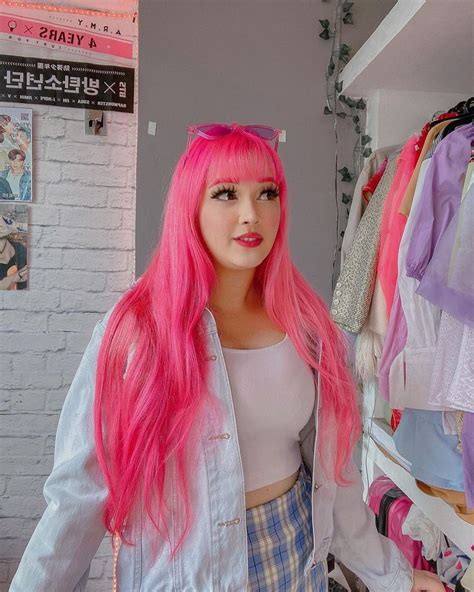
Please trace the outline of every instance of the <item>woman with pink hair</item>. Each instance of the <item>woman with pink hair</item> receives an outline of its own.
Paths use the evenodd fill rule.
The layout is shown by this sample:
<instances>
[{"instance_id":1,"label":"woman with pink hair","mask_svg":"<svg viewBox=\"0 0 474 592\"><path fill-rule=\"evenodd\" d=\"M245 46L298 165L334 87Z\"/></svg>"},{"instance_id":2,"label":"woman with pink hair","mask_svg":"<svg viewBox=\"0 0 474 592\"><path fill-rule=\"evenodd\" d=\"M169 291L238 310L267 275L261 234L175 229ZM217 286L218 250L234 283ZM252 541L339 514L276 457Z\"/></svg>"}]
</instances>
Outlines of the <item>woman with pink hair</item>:
<instances>
[{"instance_id":1,"label":"woman with pink hair","mask_svg":"<svg viewBox=\"0 0 474 592\"><path fill-rule=\"evenodd\" d=\"M146 271L96 328L64 404L57 432L54 468L44 487L48 506L28 545L10 591L60 592L84 590L90 563L106 531L114 536L114 589L126 592L267 592L327 591L327 557L329 550L376 592L443 591L437 577L412 570L395 544L376 532L374 517L363 501L360 474L350 459L361 425L353 383L347 367L345 340L328 315L327 307L291 262L287 239L288 216L286 179L277 150L279 130L264 126L244 126L233 123L190 126L188 146L178 162L168 190L161 239Z\"/></svg>"}]
</instances>

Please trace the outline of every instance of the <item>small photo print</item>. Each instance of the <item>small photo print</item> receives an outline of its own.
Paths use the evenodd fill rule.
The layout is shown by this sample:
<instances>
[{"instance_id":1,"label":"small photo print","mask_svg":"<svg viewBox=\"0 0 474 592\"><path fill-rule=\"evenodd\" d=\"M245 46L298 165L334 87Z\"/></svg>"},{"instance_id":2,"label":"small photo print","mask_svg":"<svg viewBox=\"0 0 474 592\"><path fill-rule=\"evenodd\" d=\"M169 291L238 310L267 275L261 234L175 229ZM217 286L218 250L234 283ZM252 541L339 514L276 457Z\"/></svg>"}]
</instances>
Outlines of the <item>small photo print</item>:
<instances>
[{"instance_id":1,"label":"small photo print","mask_svg":"<svg viewBox=\"0 0 474 592\"><path fill-rule=\"evenodd\" d=\"M28 206L15 203L0 203L0 290L21 290L28 289L27 247L28 243Z\"/></svg>"},{"instance_id":2,"label":"small photo print","mask_svg":"<svg viewBox=\"0 0 474 592\"><path fill-rule=\"evenodd\" d=\"M32 109L0 107L0 200L32 202Z\"/></svg>"}]
</instances>

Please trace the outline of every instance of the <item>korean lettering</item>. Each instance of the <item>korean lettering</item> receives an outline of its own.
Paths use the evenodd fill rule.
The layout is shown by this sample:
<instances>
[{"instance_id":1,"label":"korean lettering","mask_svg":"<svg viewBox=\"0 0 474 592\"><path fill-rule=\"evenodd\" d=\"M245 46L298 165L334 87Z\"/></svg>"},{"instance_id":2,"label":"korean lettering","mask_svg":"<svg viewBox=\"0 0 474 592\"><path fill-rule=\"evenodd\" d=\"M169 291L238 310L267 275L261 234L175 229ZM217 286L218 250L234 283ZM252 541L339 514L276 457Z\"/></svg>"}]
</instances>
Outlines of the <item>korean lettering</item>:
<instances>
[{"instance_id":1,"label":"korean lettering","mask_svg":"<svg viewBox=\"0 0 474 592\"><path fill-rule=\"evenodd\" d=\"M66 75L64 80L65 90L66 93L72 93L76 94L79 93L80 87L80 77L76 76L72 76Z\"/></svg>"},{"instance_id":2,"label":"korean lettering","mask_svg":"<svg viewBox=\"0 0 474 592\"><path fill-rule=\"evenodd\" d=\"M61 81L54 75L52 75L49 79L45 81L45 84L44 89L47 90L62 90L62 88ZM46 86L49 85L51 86Z\"/></svg>"},{"instance_id":3,"label":"korean lettering","mask_svg":"<svg viewBox=\"0 0 474 592\"><path fill-rule=\"evenodd\" d=\"M14 88L19 89L23 88L24 80L24 72L19 72L7 70L7 72L4 78L7 81L6 88Z\"/></svg>"},{"instance_id":4,"label":"korean lettering","mask_svg":"<svg viewBox=\"0 0 474 592\"><path fill-rule=\"evenodd\" d=\"M34 73L28 72L27 71L26 85L26 89L29 90L42 90L42 86L44 82L44 77L42 73L39 73L37 79L35 79Z\"/></svg>"},{"instance_id":5,"label":"korean lettering","mask_svg":"<svg viewBox=\"0 0 474 592\"><path fill-rule=\"evenodd\" d=\"M99 94L99 86L100 82L99 79L96 79L85 77L82 83L84 87L84 93L91 96L95 96Z\"/></svg>"}]
</instances>

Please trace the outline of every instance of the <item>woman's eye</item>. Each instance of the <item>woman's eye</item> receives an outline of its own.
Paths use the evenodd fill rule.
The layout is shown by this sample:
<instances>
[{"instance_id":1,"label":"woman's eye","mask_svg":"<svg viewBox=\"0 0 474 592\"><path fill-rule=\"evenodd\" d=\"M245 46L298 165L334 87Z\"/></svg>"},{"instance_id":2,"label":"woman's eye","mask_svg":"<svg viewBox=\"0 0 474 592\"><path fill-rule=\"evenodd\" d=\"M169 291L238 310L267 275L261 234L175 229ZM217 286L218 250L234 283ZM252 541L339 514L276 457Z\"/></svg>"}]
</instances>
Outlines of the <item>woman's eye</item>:
<instances>
[{"instance_id":1,"label":"woman's eye","mask_svg":"<svg viewBox=\"0 0 474 592\"><path fill-rule=\"evenodd\" d=\"M277 190L273 189L267 189L263 191L261 195L264 196L264 195L268 196L263 200L274 200L278 198L279 194L279 193Z\"/></svg>"},{"instance_id":2,"label":"woman's eye","mask_svg":"<svg viewBox=\"0 0 474 592\"><path fill-rule=\"evenodd\" d=\"M212 200L213 199L217 199L221 201L229 201L233 199L235 199L235 191L231 189L222 189L211 195Z\"/></svg>"}]
</instances>

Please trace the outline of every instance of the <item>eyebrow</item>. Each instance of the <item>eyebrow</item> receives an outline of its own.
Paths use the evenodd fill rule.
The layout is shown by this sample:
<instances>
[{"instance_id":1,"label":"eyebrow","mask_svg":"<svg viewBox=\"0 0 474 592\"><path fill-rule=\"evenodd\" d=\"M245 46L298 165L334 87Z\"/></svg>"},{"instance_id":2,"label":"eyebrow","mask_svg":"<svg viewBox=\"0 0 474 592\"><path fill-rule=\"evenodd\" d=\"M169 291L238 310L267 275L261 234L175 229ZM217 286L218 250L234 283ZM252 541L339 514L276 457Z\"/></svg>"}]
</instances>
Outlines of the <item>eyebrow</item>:
<instances>
[{"instance_id":1,"label":"eyebrow","mask_svg":"<svg viewBox=\"0 0 474 592\"><path fill-rule=\"evenodd\" d=\"M239 180L235 178L231 178L229 177L227 178L222 178L217 180L209 185L209 187L223 183L229 183L238 184ZM278 184L277 183L273 177L269 176L266 177L258 178L257 182L259 183L272 182L276 184Z\"/></svg>"}]
</instances>

